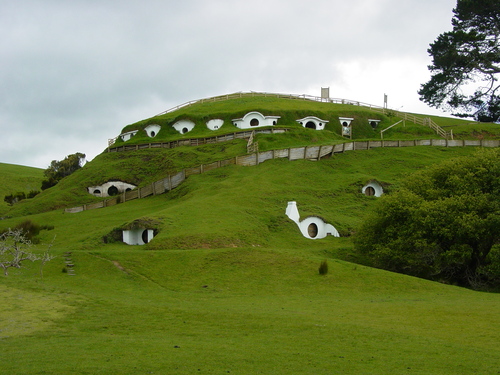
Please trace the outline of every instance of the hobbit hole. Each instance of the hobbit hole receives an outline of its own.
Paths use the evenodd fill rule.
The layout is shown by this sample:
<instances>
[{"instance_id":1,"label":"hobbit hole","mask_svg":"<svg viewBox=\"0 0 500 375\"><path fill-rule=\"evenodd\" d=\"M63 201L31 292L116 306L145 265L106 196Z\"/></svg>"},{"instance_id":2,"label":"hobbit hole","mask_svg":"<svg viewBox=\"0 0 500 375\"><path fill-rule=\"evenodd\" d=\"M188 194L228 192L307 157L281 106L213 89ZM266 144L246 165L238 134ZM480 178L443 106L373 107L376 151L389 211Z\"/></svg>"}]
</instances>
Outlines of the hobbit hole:
<instances>
[{"instance_id":1,"label":"hobbit hole","mask_svg":"<svg viewBox=\"0 0 500 375\"><path fill-rule=\"evenodd\" d=\"M144 130L145 130L148 136L152 138L156 136L161 129L160 125L154 124L146 126Z\"/></svg>"},{"instance_id":2,"label":"hobbit hole","mask_svg":"<svg viewBox=\"0 0 500 375\"><path fill-rule=\"evenodd\" d=\"M129 245L144 245L148 243L153 239L154 235L154 229L139 228L134 229L126 230L122 230L122 241Z\"/></svg>"},{"instance_id":3,"label":"hobbit hole","mask_svg":"<svg viewBox=\"0 0 500 375\"><path fill-rule=\"evenodd\" d=\"M375 194L375 190L372 186L368 186L365 190L365 195L370 196L374 196Z\"/></svg>"},{"instance_id":4,"label":"hobbit hole","mask_svg":"<svg viewBox=\"0 0 500 375\"><path fill-rule=\"evenodd\" d=\"M369 196L380 197L384 192L384 190L382 186L378 181L374 180L372 180L364 186L363 186L362 190L362 194Z\"/></svg>"},{"instance_id":5,"label":"hobbit hole","mask_svg":"<svg viewBox=\"0 0 500 375\"><path fill-rule=\"evenodd\" d=\"M329 122L327 120L323 120L317 117L313 116L308 116L302 119L296 120L301 125L306 128L317 130L323 130L325 125L325 124Z\"/></svg>"},{"instance_id":6,"label":"hobbit hole","mask_svg":"<svg viewBox=\"0 0 500 375\"><path fill-rule=\"evenodd\" d=\"M195 126L194 122L193 122L189 120L180 120L173 124L172 127L181 134L185 134L193 129Z\"/></svg>"},{"instance_id":7,"label":"hobbit hole","mask_svg":"<svg viewBox=\"0 0 500 375\"><path fill-rule=\"evenodd\" d=\"M301 221L296 202L293 201L288 203L285 214L298 225L300 231L304 237L311 239L320 239L324 238L329 235L336 237L340 237L339 233L333 225L327 223L322 219L318 217L312 216L308 217Z\"/></svg>"},{"instance_id":8,"label":"hobbit hole","mask_svg":"<svg viewBox=\"0 0 500 375\"><path fill-rule=\"evenodd\" d=\"M113 185L108 188L107 192L109 196L114 196L119 194L118 188L115 186Z\"/></svg>"},{"instance_id":9,"label":"hobbit hole","mask_svg":"<svg viewBox=\"0 0 500 375\"><path fill-rule=\"evenodd\" d=\"M308 231L309 237L314 238L318 235L318 228L317 224L313 223L310 223L308 227Z\"/></svg>"},{"instance_id":10,"label":"hobbit hole","mask_svg":"<svg viewBox=\"0 0 500 375\"><path fill-rule=\"evenodd\" d=\"M219 119L213 119L209 121L206 124L208 128L208 129L213 130L217 130L223 125L224 121L225 120Z\"/></svg>"},{"instance_id":11,"label":"hobbit hole","mask_svg":"<svg viewBox=\"0 0 500 375\"><path fill-rule=\"evenodd\" d=\"M377 127L381 120L373 119L368 119L368 121L371 127L374 129Z\"/></svg>"},{"instance_id":12,"label":"hobbit hole","mask_svg":"<svg viewBox=\"0 0 500 375\"><path fill-rule=\"evenodd\" d=\"M255 112L250 112L246 114L241 118L232 120L233 124L240 129L244 129L252 127L256 127L273 126L277 124L277 120L281 117L279 116L265 116L259 112L253 111Z\"/></svg>"},{"instance_id":13,"label":"hobbit hole","mask_svg":"<svg viewBox=\"0 0 500 375\"><path fill-rule=\"evenodd\" d=\"M106 197L120 194L126 191L134 190L136 186L131 184L119 181L109 181L99 186L87 187L87 191L91 194L98 197Z\"/></svg>"}]
</instances>

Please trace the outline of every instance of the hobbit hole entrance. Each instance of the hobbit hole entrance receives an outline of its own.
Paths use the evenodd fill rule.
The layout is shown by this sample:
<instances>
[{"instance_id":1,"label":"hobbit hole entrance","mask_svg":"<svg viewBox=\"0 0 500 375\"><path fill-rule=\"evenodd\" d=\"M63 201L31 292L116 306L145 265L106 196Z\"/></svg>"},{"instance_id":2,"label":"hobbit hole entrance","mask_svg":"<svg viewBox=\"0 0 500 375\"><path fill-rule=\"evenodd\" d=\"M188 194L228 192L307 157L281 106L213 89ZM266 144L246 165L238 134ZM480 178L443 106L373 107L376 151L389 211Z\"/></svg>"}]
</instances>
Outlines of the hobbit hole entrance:
<instances>
[{"instance_id":1,"label":"hobbit hole entrance","mask_svg":"<svg viewBox=\"0 0 500 375\"><path fill-rule=\"evenodd\" d=\"M365 195L370 196L374 196L375 194L375 190L372 186L368 186L365 190Z\"/></svg>"},{"instance_id":2,"label":"hobbit hole entrance","mask_svg":"<svg viewBox=\"0 0 500 375\"><path fill-rule=\"evenodd\" d=\"M118 188L115 186L113 185L107 189L109 190L107 191L109 196L114 196L119 194Z\"/></svg>"},{"instance_id":3,"label":"hobbit hole entrance","mask_svg":"<svg viewBox=\"0 0 500 375\"><path fill-rule=\"evenodd\" d=\"M259 120L257 118L253 118L250 122L250 125L253 126L258 126L259 124Z\"/></svg>"},{"instance_id":4,"label":"hobbit hole entrance","mask_svg":"<svg viewBox=\"0 0 500 375\"><path fill-rule=\"evenodd\" d=\"M188 130L185 126L182 130L183 135L184 134L188 132Z\"/></svg>"},{"instance_id":5,"label":"hobbit hole entrance","mask_svg":"<svg viewBox=\"0 0 500 375\"><path fill-rule=\"evenodd\" d=\"M312 121L310 121L306 123L305 127L308 128L312 129L316 129L316 124Z\"/></svg>"},{"instance_id":6,"label":"hobbit hole entrance","mask_svg":"<svg viewBox=\"0 0 500 375\"><path fill-rule=\"evenodd\" d=\"M314 223L310 223L308 227L308 233L311 238L315 238L318 234L318 226Z\"/></svg>"},{"instance_id":7,"label":"hobbit hole entrance","mask_svg":"<svg viewBox=\"0 0 500 375\"><path fill-rule=\"evenodd\" d=\"M148 234L148 230L147 229L142 232L142 240L145 244L149 242Z\"/></svg>"}]
</instances>

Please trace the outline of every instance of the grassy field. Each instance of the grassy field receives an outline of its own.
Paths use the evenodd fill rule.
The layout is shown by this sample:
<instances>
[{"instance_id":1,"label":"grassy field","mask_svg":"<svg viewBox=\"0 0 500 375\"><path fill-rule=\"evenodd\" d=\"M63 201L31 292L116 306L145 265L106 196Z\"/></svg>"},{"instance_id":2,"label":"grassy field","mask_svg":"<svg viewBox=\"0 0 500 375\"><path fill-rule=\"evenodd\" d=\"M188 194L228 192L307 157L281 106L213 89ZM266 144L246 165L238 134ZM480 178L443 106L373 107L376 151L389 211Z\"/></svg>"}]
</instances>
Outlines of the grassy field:
<instances>
[{"instance_id":1,"label":"grassy field","mask_svg":"<svg viewBox=\"0 0 500 375\"><path fill-rule=\"evenodd\" d=\"M24 166L0 163L0 176L2 176L2 182L0 185L0 196L1 200L0 205L0 215L1 215L8 210L8 205L3 198L7 195L19 192L29 193L32 190L40 190L43 177L43 169Z\"/></svg>"},{"instance_id":2,"label":"grassy field","mask_svg":"<svg viewBox=\"0 0 500 375\"><path fill-rule=\"evenodd\" d=\"M500 294L478 292L375 269L352 248L351 236L369 213L377 207L377 198L361 195L361 188L373 178L382 183L387 194L396 189L407 174L443 160L476 152L475 148L414 147L347 152L319 161L271 160L254 167L229 166L189 177L182 185L168 193L75 214L64 213L62 207L89 200L84 187L114 178L145 184L176 170L246 152L245 141L191 148L141 150L128 153L102 154L72 175L30 201L20 203L7 213L12 217L0 221L0 231L26 220L55 229L41 231L39 252L51 244L50 252L57 256L41 270L36 262L0 278L0 359L2 374L431 374L500 374ZM301 217L317 215L337 228L343 237L309 240L303 237L295 224L284 215L288 200L297 202ZM112 239L115 232L139 220L154 223L159 232L147 246L131 246ZM262 146L271 149L311 142L331 142L336 137L298 131L280 138L261 137ZM323 260L328 260L329 274L319 276L318 267ZM75 276L68 273L67 259L74 263ZM200 111L200 119L215 108Z\"/></svg>"}]
</instances>

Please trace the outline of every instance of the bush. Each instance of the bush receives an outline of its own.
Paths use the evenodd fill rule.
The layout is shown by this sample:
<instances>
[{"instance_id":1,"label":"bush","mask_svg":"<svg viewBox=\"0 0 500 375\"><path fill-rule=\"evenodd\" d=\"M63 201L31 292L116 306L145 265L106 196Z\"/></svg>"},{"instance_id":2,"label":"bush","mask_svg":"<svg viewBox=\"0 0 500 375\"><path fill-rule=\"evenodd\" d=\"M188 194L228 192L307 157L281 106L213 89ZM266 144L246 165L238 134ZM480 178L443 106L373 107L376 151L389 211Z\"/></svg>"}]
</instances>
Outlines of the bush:
<instances>
[{"instance_id":1,"label":"bush","mask_svg":"<svg viewBox=\"0 0 500 375\"><path fill-rule=\"evenodd\" d=\"M319 274L322 275L326 275L328 272L328 265L327 260L325 260L321 262L319 268Z\"/></svg>"}]
</instances>

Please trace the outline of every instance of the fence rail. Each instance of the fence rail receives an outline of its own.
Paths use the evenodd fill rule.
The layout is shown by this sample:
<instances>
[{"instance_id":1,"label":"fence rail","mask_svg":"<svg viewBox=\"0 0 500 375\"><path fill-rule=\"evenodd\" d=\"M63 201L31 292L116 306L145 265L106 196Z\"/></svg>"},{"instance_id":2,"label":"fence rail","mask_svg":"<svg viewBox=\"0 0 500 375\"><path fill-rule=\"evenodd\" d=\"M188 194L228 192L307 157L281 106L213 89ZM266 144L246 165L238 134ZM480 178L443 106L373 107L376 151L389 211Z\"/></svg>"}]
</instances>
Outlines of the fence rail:
<instances>
[{"instance_id":1,"label":"fence rail","mask_svg":"<svg viewBox=\"0 0 500 375\"><path fill-rule=\"evenodd\" d=\"M144 198L153 195L163 194L179 186L191 175L199 174L229 165L254 166L269 160L283 158L290 160L318 160L339 153L355 150L367 150L375 148L388 147L436 146L447 147L500 147L500 140L460 140L438 139L430 139L428 140L413 140L397 141L387 140L365 141L356 141L330 145L312 146L282 149L259 152L218 161L183 170L175 174L166 177L149 185L123 193L118 196L102 201L81 206L64 209L68 213L75 213L87 210L108 207L131 200Z\"/></svg>"},{"instance_id":2,"label":"fence rail","mask_svg":"<svg viewBox=\"0 0 500 375\"><path fill-rule=\"evenodd\" d=\"M192 105L198 103L208 103L228 100L246 97L268 97L289 99L302 100L306 100L338 104L345 104L363 106L373 108L383 109L383 107L357 101L338 98L325 98L311 95L301 94L287 94L277 93L257 92L251 91L249 92L240 92L224 95L189 101L166 110L156 115L157 116L163 115Z\"/></svg>"},{"instance_id":3,"label":"fence rail","mask_svg":"<svg viewBox=\"0 0 500 375\"><path fill-rule=\"evenodd\" d=\"M220 142L224 142L236 139L247 139L252 137L252 133L267 134L278 134L287 132L291 129L285 128L272 128L270 129L256 130L236 132L224 135L211 137L187 139L165 142L155 142L144 144L129 145L115 146L116 147L109 146L107 150L109 152L113 152L134 151L142 149L155 148L173 148L183 146L197 146L207 144L211 144Z\"/></svg>"}]
</instances>

